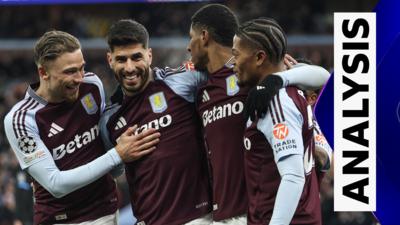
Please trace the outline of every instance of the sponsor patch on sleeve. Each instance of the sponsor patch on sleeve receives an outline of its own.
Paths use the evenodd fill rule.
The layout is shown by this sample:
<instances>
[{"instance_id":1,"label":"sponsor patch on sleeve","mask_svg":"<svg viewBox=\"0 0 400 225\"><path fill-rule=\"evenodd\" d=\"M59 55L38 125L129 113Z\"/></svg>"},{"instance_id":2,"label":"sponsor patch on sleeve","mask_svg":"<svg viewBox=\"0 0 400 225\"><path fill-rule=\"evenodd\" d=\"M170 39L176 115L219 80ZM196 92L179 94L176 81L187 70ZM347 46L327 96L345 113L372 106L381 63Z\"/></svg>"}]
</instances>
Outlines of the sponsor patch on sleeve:
<instances>
[{"instance_id":1,"label":"sponsor patch on sleeve","mask_svg":"<svg viewBox=\"0 0 400 225\"><path fill-rule=\"evenodd\" d=\"M288 126L286 126L286 125L282 123L279 123L275 125L273 129L273 133L274 137L275 138L279 140L283 140L288 136L289 132Z\"/></svg>"},{"instance_id":2,"label":"sponsor patch on sleeve","mask_svg":"<svg viewBox=\"0 0 400 225\"><path fill-rule=\"evenodd\" d=\"M25 154L30 154L36 151L37 147L37 145L33 137L27 136L23 136L18 139L18 147L21 152Z\"/></svg>"},{"instance_id":3,"label":"sponsor patch on sleeve","mask_svg":"<svg viewBox=\"0 0 400 225\"><path fill-rule=\"evenodd\" d=\"M24 163L28 164L33 161L42 157L45 156L45 152L42 150L38 150L37 148L37 144L34 139L33 137L27 136L23 136L18 139L18 147L19 151L23 153L23 155L22 159L24 162Z\"/></svg>"}]
</instances>

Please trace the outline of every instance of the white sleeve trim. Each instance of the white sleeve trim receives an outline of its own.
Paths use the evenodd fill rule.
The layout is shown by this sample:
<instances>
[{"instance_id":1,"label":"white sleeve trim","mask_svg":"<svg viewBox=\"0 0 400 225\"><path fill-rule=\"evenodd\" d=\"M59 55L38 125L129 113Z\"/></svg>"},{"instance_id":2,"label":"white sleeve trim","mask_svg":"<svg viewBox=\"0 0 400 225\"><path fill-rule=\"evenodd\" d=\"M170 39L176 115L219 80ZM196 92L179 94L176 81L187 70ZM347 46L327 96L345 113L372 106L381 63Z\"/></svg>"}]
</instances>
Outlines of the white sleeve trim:
<instances>
[{"instance_id":1,"label":"white sleeve trim","mask_svg":"<svg viewBox=\"0 0 400 225\"><path fill-rule=\"evenodd\" d=\"M305 90L314 90L322 88L328 80L331 74L325 69L319 66L304 64L300 63L292 69L276 73L278 75L283 79L283 86L286 87L291 85L296 86L300 89Z\"/></svg>"},{"instance_id":2,"label":"white sleeve trim","mask_svg":"<svg viewBox=\"0 0 400 225\"><path fill-rule=\"evenodd\" d=\"M112 169L119 165L122 161L115 149L113 148L105 154L89 163L70 170L60 171L52 158L47 158L27 168L28 173L48 191L56 198L60 198L95 181L106 174Z\"/></svg>"},{"instance_id":3,"label":"white sleeve trim","mask_svg":"<svg viewBox=\"0 0 400 225\"><path fill-rule=\"evenodd\" d=\"M304 155L304 147L302 133L303 119L302 115L291 98L287 95L286 89L280 89L279 94L274 97L270 104L270 109L264 118L259 119L256 128L262 132L272 147L275 160L276 163L282 158L293 154ZM280 139L279 134L282 134Z\"/></svg>"},{"instance_id":4,"label":"white sleeve trim","mask_svg":"<svg viewBox=\"0 0 400 225\"><path fill-rule=\"evenodd\" d=\"M175 74L165 77L163 81L178 95L182 97L189 102L193 103L195 100L195 95L197 91L197 88L206 81L206 75L197 71L186 71L184 72Z\"/></svg>"},{"instance_id":5,"label":"white sleeve trim","mask_svg":"<svg viewBox=\"0 0 400 225\"><path fill-rule=\"evenodd\" d=\"M52 157L49 151L41 139L39 133L36 122L34 119L35 113L41 106L34 107L30 107L29 110L24 111L20 106L26 101L35 101L31 99L30 100L26 99L16 104L13 108L6 116L4 120L5 131L8 141L18 160L21 168L23 170L32 165L44 159ZM19 146L23 143L27 143L31 149L25 151ZM19 117L24 117L24 119L19 120Z\"/></svg>"},{"instance_id":6,"label":"white sleeve trim","mask_svg":"<svg viewBox=\"0 0 400 225\"><path fill-rule=\"evenodd\" d=\"M289 225L294 215L301 197L303 190L305 182L304 168L303 163L303 157L299 155L291 155L286 157L278 162L277 165L280 174L282 178L280 183L275 201L272 217L269 225Z\"/></svg>"}]
</instances>

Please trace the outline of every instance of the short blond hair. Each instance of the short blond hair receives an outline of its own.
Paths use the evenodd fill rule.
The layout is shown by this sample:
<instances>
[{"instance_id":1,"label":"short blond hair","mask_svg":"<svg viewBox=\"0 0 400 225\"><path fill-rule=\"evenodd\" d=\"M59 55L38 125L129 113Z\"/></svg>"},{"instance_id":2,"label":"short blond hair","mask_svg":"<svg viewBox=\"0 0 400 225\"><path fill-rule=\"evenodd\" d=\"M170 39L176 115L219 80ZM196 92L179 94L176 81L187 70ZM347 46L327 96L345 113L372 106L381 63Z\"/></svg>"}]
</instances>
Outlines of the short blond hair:
<instances>
[{"instance_id":1,"label":"short blond hair","mask_svg":"<svg viewBox=\"0 0 400 225\"><path fill-rule=\"evenodd\" d=\"M42 35L38 40L35 45L34 50L34 59L37 66L41 65L45 66L47 62L56 60L60 56L65 53L71 53L81 48L80 42L77 38L70 34L62 31L52 30L54 31L49 31Z\"/></svg>"}]
</instances>

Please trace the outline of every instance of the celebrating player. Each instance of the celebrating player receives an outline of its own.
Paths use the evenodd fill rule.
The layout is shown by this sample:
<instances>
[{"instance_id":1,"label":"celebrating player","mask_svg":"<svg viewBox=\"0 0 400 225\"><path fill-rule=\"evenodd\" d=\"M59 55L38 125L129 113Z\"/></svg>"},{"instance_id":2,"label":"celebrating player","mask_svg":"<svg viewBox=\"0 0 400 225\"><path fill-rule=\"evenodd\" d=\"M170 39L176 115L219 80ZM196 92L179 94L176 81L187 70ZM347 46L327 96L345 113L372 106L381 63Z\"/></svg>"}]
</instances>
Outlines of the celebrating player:
<instances>
[{"instance_id":1,"label":"celebrating player","mask_svg":"<svg viewBox=\"0 0 400 225\"><path fill-rule=\"evenodd\" d=\"M132 124L138 124L137 133L144 132L151 127L161 131L162 136L155 151L142 159L126 164L126 174L129 186L132 207L139 224L164 225L192 224L204 225L211 224L209 192L209 179L205 152L203 148L199 122L195 116L194 97L194 91L198 82L201 82L203 76L197 72L185 72L181 70L174 71L169 69L163 70L150 67L152 60L152 50L148 46L149 36L144 26L132 20L121 20L112 25L108 33L107 40L109 47L108 60L117 80L122 88L123 98L118 102L116 97L111 98L116 101L105 114L101 121L102 138L110 143L116 143L119 136ZM152 76L165 76L166 72L171 75L163 80L154 80ZM187 85L188 81L193 83Z\"/></svg>"},{"instance_id":2,"label":"celebrating player","mask_svg":"<svg viewBox=\"0 0 400 225\"><path fill-rule=\"evenodd\" d=\"M321 224L321 213L319 197L319 187L314 166L315 145L313 141L313 126L311 106L307 102L302 91L294 87L289 87L279 90L278 94L273 97L265 117L256 117L254 121L248 121L244 137L245 153L245 173L247 189L249 199L248 224L252 225L266 224L275 225L302 224L313 225ZM235 71L238 75L239 82L246 85L255 86L271 74L286 70L283 60L286 53L286 38L282 29L275 21L270 19L261 18L249 21L240 26L234 38L232 51L235 59Z\"/></svg>"},{"instance_id":3,"label":"celebrating player","mask_svg":"<svg viewBox=\"0 0 400 225\"><path fill-rule=\"evenodd\" d=\"M188 50L192 56L191 60L197 70L204 71L209 75L206 83L200 87L197 96L198 113L202 119L204 128L204 137L209 155L213 180L213 216L214 224L246 224L246 214L248 205L244 179L244 146L242 141L245 124L242 114L249 88L237 86L237 77L233 69L232 60L232 41L236 30L238 26L236 17L232 11L224 5L216 4L209 4L198 10L193 16L190 31L190 42L188 46ZM275 73L280 76L275 76L279 81L274 88L278 90L282 85L298 85L306 89L320 88L328 79L329 73L321 67L315 66L303 66L281 73Z\"/></svg>"},{"instance_id":4,"label":"celebrating player","mask_svg":"<svg viewBox=\"0 0 400 225\"><path fill-rule=\"evenodd\" d=\"M19 162L22 169L27 171L33 179L35 201L34 206L34 224L77 224L83 222L90 222L90 224L116 224L116 212L118 202L115 183L109 172L123 161L128 162L138 159L153 150L160 134L151 129L138 135L134 135L134 127L123 133L115 147L106 152L99 136L99 128L98 123L105 106L105 95L101 81L95 74L83 72L85 63L79 41L70 34L60 31L51 31L46 33L37 41L34 51L35 61L37 65L40 82L29 87L23 100L17 103L5 117L5 131L10 144Z\"/></svg>"}]
</instances>

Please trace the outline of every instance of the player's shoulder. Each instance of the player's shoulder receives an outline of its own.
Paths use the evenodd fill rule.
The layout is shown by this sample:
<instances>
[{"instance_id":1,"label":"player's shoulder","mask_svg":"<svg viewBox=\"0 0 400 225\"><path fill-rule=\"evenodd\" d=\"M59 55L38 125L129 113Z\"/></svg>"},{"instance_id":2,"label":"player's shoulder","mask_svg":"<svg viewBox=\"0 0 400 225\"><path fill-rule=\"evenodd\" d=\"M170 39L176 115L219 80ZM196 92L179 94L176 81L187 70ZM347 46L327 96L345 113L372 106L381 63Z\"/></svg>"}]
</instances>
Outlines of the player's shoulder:
<instances>
[{"instance_id":1,"label":"player's shoulder","mask_svg":"<svg viewBox=\"0 0 400 225\"><path fill-rule=\"evenodd\" d=\"M101 130L103 129L104 131L104 133L107 129L107 124L111 122L116 115L117 117L117 113L121 106L119 103L113 103L113 104L106 106L105 110L100 119L100 122L99 122Z\"/></svg>"},{"instance_id":2,"label":"player's shoulder","mask_svg":"<svg viewBox=\"0 0 400 225\"><path fill-rule=\"evenodd\" d=\"M161 68L157 67L153 68L153 70L155 73L155 78L158 79L164 79L170 76L184 73L188 73L195 74L200 73L194 69L194 66L192 62L184 62L183 64L175 68L166 66L167 67Z\"/></svg>"},{"instance_id":3,"label":"player's shoulder","mask_svg":"<svg viewBox=\"0 0 400 225\"><path fill-rule=\"evenodd\" d=\"M114 102L114 103L107 105L105 108L104 114L110 115L115 114L117 110L121 107L121 103L119 102Z\"/></svg>"},{"instance_id":4,"label":"player's shoulder","mask_svg":"<svg viewBox=\"0 0 400 225\"><path fill-rule=\"evenodd\" d=\"M285 102L290 100L293 101L293 102L297 108L306 108L308 105L306 97L304 91L294 86L290 86L285 88L280 89L279 93L278 94L278 99L281 101Z\"/></svg>"},{"instance_id":5,"label":"player's shoulder","mask_svg":"<svg viewBox=\"0 0 400 225\"><path fill-rule=\"evenodd\" d=\"M4 118L4 124L6 131L13 131L16 137L22 136L26 133L29 128L33 127L36 123L36 119L35 115L38 110L45 106L34 98L30 97L26 97L15 104L7 114Z\"/></svg>"},{"instance_id":6,"label":"player's shoulder","mask_svg":"<svg viewBox=\"0 0 400 225\"><path fill-rule=\"evenodd\" d=\"M269 110L266 115L266 118L271 121L273 125L288 122L286 121L292 119L293 116L297 117L301 117L301 112L307 109L307 103L303 92L295 87L287 87L285 88L281 88L275 96L271 100L269 104Z\"/></svg>"},{"instance_id":7,"label":"player's shoulder","mask_svg":"<svg viewBox=\"0 0 400 225\"><path fill-rule=\"evenodd\" d=\"M83 83L89 84L93 84L97 86L102 88L103 86L102 82L98 75L92 72L85 72L83 79Z\"/></svg>"},{"instance_id":8,"label":"player's shoulder","mask_svg":"<svg viewBox=\"0 0 400 225\"><path fill-rule=\"evenodd\" d=\"M102 118L107 118L107 120L112 116L117 113L117 112L121 107L122 106L120 102L117 102L110 104L105 107L105 110L102 116Z\"/></svg>"}]
</instances>

